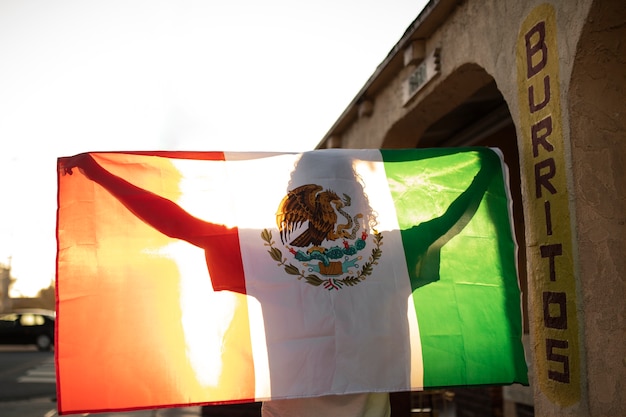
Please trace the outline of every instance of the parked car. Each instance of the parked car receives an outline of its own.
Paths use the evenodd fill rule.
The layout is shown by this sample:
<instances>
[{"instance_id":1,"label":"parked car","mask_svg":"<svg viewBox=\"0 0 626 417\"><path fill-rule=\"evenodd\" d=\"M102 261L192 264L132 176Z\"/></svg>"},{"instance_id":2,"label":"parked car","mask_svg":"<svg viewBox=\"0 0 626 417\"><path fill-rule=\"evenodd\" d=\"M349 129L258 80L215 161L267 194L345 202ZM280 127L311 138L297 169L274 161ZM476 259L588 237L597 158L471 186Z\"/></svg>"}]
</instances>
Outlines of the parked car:
<instances>
[{"instance_id":1,"label":"parked car","mask_svg":"<svg viewBox=\"0 0 626 417\"><path fill-rule=\"evenodd\" d=\"M37 309L35 310L22 310L0 314L0 344L5 345L26 345L33 344L41 351L48 351L54 346L55 311Z\"/></svg>"}]
</instances>

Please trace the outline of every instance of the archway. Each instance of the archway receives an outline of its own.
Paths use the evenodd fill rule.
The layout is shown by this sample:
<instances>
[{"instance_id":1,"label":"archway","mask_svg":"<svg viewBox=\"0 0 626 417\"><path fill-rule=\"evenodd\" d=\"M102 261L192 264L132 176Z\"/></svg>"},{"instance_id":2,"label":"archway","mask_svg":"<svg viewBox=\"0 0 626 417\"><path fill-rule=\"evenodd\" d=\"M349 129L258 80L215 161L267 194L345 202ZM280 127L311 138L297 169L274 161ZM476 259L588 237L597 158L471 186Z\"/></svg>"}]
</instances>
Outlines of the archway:
<instances>
[{"instance_id":1,"label":"archway","mask_svg":"<svg viewBox=\"0 0 626 417\"><path fill-rule=\"evenodd\" d=\"M516 130L508 105L498 87L495 79L477 64L464 64L448 77L440 82L411 109L404 118L395 123L386 136L384 142L384 147L438 147L483 146L499 148L509 169L509 182L513 204L514 227L518 246L518 266L524 318L524 333L529 333L527 267L524 219L521 190L520 165ZM484 388L454 389L457 413L463 413L463 408L475 407L478 402L485 407L479 411L483 415L497 415L502 412L503 402L502 389L498 387L482 387ZM532 404L518 404L518 413L532 413Z\"/></svg>"}]
</instances>

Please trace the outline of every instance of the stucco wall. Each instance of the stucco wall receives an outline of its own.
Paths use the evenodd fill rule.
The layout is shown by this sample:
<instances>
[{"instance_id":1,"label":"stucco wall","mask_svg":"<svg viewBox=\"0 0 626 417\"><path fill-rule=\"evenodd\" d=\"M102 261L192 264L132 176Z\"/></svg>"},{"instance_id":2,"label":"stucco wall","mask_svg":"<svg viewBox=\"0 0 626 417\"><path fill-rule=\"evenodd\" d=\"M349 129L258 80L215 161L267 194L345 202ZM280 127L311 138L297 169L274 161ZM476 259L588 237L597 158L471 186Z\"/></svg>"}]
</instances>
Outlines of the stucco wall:
<instances>
[{"instance_id":1,"label":"stucco wall","mask_svg":"<svg viewBox=\"0 0 626 417\"><path fill-rule=\"evenodd\" d=\"M403 96L404 83L414 67L401 68L386 86L368 97L375 104L371 115L355 119L341 132L342 148L415 147L422 134L430 125L458 105L493 78L506 101L521 141L531 122L522 119L528 101L516 75L519 71L519 48L523 22L544 4L554 11L556 31L552 33L559 51L552 70L559 84L552 85L559 113L560 155L566 189L565 209L570 217L572 279L576 301L574 314L578 321L580 356L571 364L573 371L580 373L580 395L572 405L553 401L560 395L535 387L535 404L537 416L593 416L620 415L626 408L626 313L626 272L625 268L626 240L625 212L626 160L626 98L625 7L620 0L558 0L547 2L535 1L495 0L475 1L462 1L426 42L426 54L441 47L441 73L405 104ZM536 200L531 168L536 161L524 146L519 145L525 206ZM543 325L540 314L530 326L539 329ZM531 288L536 299L542 295L538 288ZM531 346L538 347L544 341L535 339Z\"/></svg>"},{"instance_id":2,"label":"stucco wall","mask_svg":"<svg viewBox=\"0 0 626 417\"><path fill-rule=\"evenodd\" d=\"M576 51L569 91L570 125L572 152L572 175L576 196L575 200L577 239L580 256L581 297L583 308L586 359L589 377L588 389L590 414L595 416L610 415L622 415L626 409L626 274L626 28L626 9L622 1L594 3Z\"/></svg>"},{"instance_id":3,"label":"stucco wall","mask_svg":"<svg viewBox=\"0 0 626 417\"><path fill-rule=\"evenodd\" d=\"M403 98L404 83L415 67L411 66L402 69L390 83L373 97L374 109L372 116L359 118L341 133L342 146L347 148L414 147L420 134L439 117L453 108L491 79L483 74L464 74L455 85L450 75L466 71L469 64L476 64L495 79L508 104L512 115L517 115L517 86L515 82L515 46L521 21L540 1L519 2L512 0L492 0L488 1L463 1L431 37L425 40L427 54L441 46L441 74L434 79L405 106ZM568 79L571 73L576 43L590 5L591 0L577 1L556 1L557 15L562 17L558 22L562 43L561 58L563 78Z\"/></svg>"}]
</instances>

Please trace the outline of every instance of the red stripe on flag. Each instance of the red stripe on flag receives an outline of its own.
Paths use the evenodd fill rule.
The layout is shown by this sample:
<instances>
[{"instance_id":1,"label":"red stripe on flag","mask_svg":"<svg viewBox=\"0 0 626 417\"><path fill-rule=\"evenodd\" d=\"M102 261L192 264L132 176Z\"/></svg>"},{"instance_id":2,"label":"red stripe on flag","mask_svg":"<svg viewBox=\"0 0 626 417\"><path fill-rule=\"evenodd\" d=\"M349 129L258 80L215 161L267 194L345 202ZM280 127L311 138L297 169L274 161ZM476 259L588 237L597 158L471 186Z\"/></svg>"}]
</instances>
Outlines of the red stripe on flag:
<instances>
[{"instance_id":1,"label":"red stripe on flag","mask_svg":"<svg viewBox=\"0 0 626 417\"><path fill-rule=\"evenodd\" d=\"M141 188L110 172L98 162L98 153L85 153L72 157L59 159L59 171L71 174L73 168L79 168L89 178L103 187L114 196L135 215L162 233L170 237L184 240L204 250L207 264L214 288L218 290L229 290L245 294L245 277L240 250L238 229L234 227L230 228L223 225L211 223L192 216L175 203L154 193ZM136 152L146 156L159 156L156 154L177 154L180 158L184 154L193 154L202 159L224 160L224 154L220 152L207 153L195 152Z\"/></svg>"},{"instance_id":2,"label":"red stripe on flag","mask_svg":"<svg viewBox=\"0 0 626 417\"><path fill-rule=\"evenodd\" d=\"M153 156L174 159L187 159L196 160L219 161L225 161L225 156L224 152L214 152L192 151L104 151L100 152L96 151L84 153L74 156L76 157L64 157L58 158L62 161L71 159L88 153L91 154L107 154L130 155Z\"/></svg>"},{"instance_id":3,"label":"red stripe on flag","mask_svg":"<svg viewBox=\"0 0 626 417\"><path fill-rule=\"evenodd\" d=\"M105 152L108 153L118 153L138 155L162 157L176 159L208 160L215 161L221 161L225 160L224 152L212 152L190 151L120 151L118 152Z\"/></svg>"}]
</instances>

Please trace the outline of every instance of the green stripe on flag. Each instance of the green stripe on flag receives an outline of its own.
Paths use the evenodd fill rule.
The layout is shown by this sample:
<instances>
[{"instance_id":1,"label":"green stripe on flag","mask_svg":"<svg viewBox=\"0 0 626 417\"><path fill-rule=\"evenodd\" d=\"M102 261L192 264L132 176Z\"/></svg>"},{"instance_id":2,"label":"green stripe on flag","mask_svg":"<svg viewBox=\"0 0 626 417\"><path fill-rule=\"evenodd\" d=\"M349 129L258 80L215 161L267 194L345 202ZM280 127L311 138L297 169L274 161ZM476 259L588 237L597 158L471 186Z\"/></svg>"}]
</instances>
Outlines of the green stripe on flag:
<instances>
[{"instance_id":1,"label":"green stripe on flag","mask_svg":"<svg viewBox=\"0 0 626 417\"><path fill-rule=\"evenodd\" d=\"M517 279L515 246L511 230L508 199L499 157L489 148L439 148L397 152L381 150L390 188L396 209L413 291L413 297L419 325L424 366L424 387L459 385L492 384L514 382L527 383L526 368L521 340L520 294Z\"/></svg>"}]
</instances>

